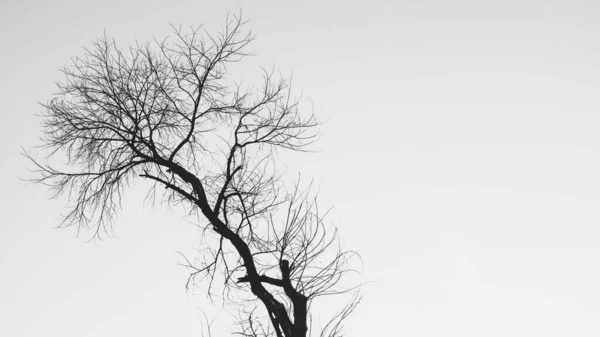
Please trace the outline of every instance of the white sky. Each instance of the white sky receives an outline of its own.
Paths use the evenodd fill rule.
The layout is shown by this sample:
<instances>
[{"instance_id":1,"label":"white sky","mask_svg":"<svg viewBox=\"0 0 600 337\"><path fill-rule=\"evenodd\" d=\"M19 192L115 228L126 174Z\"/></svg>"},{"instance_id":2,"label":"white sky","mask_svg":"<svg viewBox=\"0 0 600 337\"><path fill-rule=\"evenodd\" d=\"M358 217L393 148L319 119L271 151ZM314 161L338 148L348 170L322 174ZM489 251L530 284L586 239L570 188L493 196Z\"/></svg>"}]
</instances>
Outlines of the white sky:
<instances>
[{"instance_id":1,"label":"white sky","mask_svg":"<svg viewBox=\"0 0 600 337\"><path fill-rule=\"evenodd\" d=\"M374 282L364 287L364 300L348 324L349 336L381 335L416 336L600 336L600 175L600 2L584 1L373 1L365 2L341 1L258 1L239 3L258 38L253 48L260 55L246 61L244 69L275 65L285 74L294 73L294 85L312 100L316 114L327 120L317 154L291 156L287 163L320 182L323 206L335 206L332 220L339 225L347 246L362 253L365 278ZM200 309L210 306L201 294L185 294L186 271L177 265L177 251L194 252L196 229L179 215L159 206L153 210L131 194L115 226L120 238L87 244L71 230L54 230L64 200L50 201L44 187L24 183L16 178L27 176L27 162L19 155L20 147L35 145L40 134L37 101L45 101L55 89L54 82L61 79L58 70L105 30L125 46L136 38L141 41L170 34L169 22L218 28L228 11L237 11L238 3L225 1L3 1L0 7L2 121L0 125L1 200L0 253L0 336L198 336L201 330ZM215 330L215 337L228 335Z\"/></svg>"}]
</instances>

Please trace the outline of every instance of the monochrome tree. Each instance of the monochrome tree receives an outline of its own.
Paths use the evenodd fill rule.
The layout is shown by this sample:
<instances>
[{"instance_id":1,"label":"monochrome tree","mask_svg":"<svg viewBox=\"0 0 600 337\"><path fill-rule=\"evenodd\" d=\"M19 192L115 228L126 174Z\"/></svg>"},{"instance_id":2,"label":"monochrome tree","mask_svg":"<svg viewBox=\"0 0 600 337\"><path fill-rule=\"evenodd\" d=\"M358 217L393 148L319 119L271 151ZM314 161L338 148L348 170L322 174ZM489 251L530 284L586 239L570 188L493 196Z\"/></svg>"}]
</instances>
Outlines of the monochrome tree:
<instances>
[{"instance_id":1,"label":"monochrome tree","mask_svg":"<svg viewBox=\"0 0 600 337\"><path fill-rule=\"evenodd\" d=\"M175 27L172 38L137 44L125 50L118 48L114 41L105 37L98 39L83 57L74 59L71 65L63 69L64 79L58 86L58 93L43 106L43 136L44 162L26 153L35 164L38 175L34 180L52 187L55 197L66 196L71 203L62 225L91 228L97 237L108 231L120 206L121 196L125 189L137 179L151 181L149 196L160 196L169 205L180 205L203 226L202 255L191 259L183 257L184 264L193 270L187 285L203 281L212 297L215 285L222 287L221 298L231 305L238 305L239 321L236 332L243 336L305 337L311 329L311 303L316 297L352 291L356 288L340 287L340 279L350 271L349 260L355 253L341 249L336 230L326 225L310 187L301 187L299 181L286 188L275 155L278 150L306 151L316 138L319 124L311 112L301 111L288 82L265 70L262 85L247 88L234 82L228 75L228 67L249 55L248 48L254 37L239 15L228 16L221 33L211 34L201 29L183 30ZM319 332L322 337L340 335L343 321L358 303L360 297L356 296ZM62 159L66 164L63 169L47 162L51 159Z\"/></svg>"}]
</instances>

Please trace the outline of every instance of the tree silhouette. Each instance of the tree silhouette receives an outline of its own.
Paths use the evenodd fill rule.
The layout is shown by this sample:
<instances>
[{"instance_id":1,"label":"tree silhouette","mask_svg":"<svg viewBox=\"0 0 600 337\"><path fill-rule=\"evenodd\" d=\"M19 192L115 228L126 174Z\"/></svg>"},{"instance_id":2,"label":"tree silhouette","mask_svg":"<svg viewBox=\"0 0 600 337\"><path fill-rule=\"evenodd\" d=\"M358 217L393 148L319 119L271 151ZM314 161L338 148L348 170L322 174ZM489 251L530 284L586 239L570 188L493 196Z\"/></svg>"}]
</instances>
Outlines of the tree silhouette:
<instances>
[{"instance_id":1,"label":"tree silhouette","mask_svg":"<svg viewBox=\"0 0 600 337\"><path fill-rule=\"evenodd\" d=\"M26 154L35 163L38 176L33 180L48 185L55 192L54 197L67 196L72 206L61 225L91 228L97 237L108 231L120 206L122 192L136 179L150 181L150 195L162 194L165 202L171 205L181 205L204 226L202 255L191 260L183 256L184 266L194 269L186 286L204 280L212 297L214 284L222 286L222 298L239 309L238 334L244 336L306 337L311 325L309 308L316 297L353 290L339 287L340 278L350 271L348 261L355 254L341 249L336 230L327 226L309 186L301 187L298 181L289 188L285 187L273 153L278 150L304 151L316 139L318 123L313 114L301 111L288 82L265 70L262 85L245 89L228 78L228 67L249 55L247 48L254 38L239 15L228 15L224 29L216 35L200 29L183 30L175 27L172 38L135 45L124 51L108 38L100 38L79 58L63 69L64 81L58 84L58 93L43 106L43 146L45 159L65 157L66 169L61 169ZM321 336L336 336L340 334L343 321L359 302L359 297L355 296L321 331Z\"/></svg>"}]
</instances>

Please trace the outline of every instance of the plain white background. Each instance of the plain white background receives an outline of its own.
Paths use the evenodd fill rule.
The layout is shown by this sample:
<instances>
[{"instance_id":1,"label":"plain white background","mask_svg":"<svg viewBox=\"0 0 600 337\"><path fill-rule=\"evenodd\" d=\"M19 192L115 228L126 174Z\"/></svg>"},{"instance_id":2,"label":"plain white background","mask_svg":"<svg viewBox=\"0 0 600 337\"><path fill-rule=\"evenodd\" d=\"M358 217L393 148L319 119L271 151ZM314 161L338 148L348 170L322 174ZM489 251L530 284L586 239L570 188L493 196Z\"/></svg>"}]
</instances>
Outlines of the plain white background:
<instances>
[{"instance_id":1,"label":"plain white background","mask_svg":"<svg viewBox=\"0 0 600 337\"><path fill-rule=\"evenodd\" d=\"M334 206L331 220L339 226L346 246L361 252L364 264L360 268L370 283L364 287L364 301L346 326L350 337L374 334L417 336L599 336L600 309L600 121L598 93L600 86L600 8L595 1L435 1L257 1L241 3L218 1L3 1L0 9L1 73L0 174L2 223L0 231L0 336L198 336L202 329L201 310L212 306L201 293L185 293L186 270L178 266L176 250L192 253L197 246L197 229L179 214L143 203L136 188L127 196L126 207L114 225L119 238L88 244L72 230L55 230L65 200L49 200L45 188L20 181L31 167L18 152L38 143L40 102L50 98L61 75L58 70L104 32L124 45L170 34L169 23L195 26L202 23L213 32L221 26L227 12L236 12L239 4L258 38L252 48L260 55L247 60L241 70L249 79L258 66L276 66L285 74L294 74L294 86L313 102L315 113L327 122L316 154L287 155L287 164L319 182L323 206ZM228 317L218 306L211 314Z\"/></svg>"}]
</instances>

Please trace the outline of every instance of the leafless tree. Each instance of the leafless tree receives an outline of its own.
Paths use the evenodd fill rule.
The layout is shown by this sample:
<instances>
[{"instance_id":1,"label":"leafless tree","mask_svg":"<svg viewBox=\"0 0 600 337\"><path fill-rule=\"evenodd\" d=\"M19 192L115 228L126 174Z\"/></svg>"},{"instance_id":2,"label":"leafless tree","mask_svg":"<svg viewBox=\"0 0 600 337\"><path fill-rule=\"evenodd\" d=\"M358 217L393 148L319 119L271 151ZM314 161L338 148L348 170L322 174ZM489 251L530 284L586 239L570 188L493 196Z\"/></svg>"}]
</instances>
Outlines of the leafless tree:
<instances>
[{"instance_id":1,"label":"leafless tree","mask_svg":"<svg viewBox=\"0 0 600 337\"><path fill-rule=\"evenodd\" d=\"M114 41L105 37L99 39L69 66L63 69L65 78L58 86L58 93L43 106L44 162L29 153L25 154L36 164L37 181L52 187L55 197L67 195L71 207L62 225L91 228L97 237L108 231L121 202L121 193L137 178L149 181L151 195L161 195L169 205L182 205L204 228L202 254L192 260L182 255L182 264L193 269L187 286L203 281L212 297L214 285L222 286L221 298L239 306L238 334L244 336L304 337L311 332L311 301L320 296L338 294L350 288L339 288L341 278L351 270L348 263L354 253L341 249L336 230L327 226L309 186L301 187L298 181L286 189L274 155L277 150L305 151L316 138L318 123L313 114L301 111L298 100L293 96L289 82L265 70L261 86L245 88L228 78L228 67L250 54L247 50L254 37L246 28L240 15L229 15L221 32L214 35L200 28L187 31L175 27L171 38L136 45L122 51ZM338 336L341 330L342 322L356 306L360 298L356 296L323 330L321 336ZM67 167L58 169L47 160L64 157Z\"/></svg>"}]
</instances>

